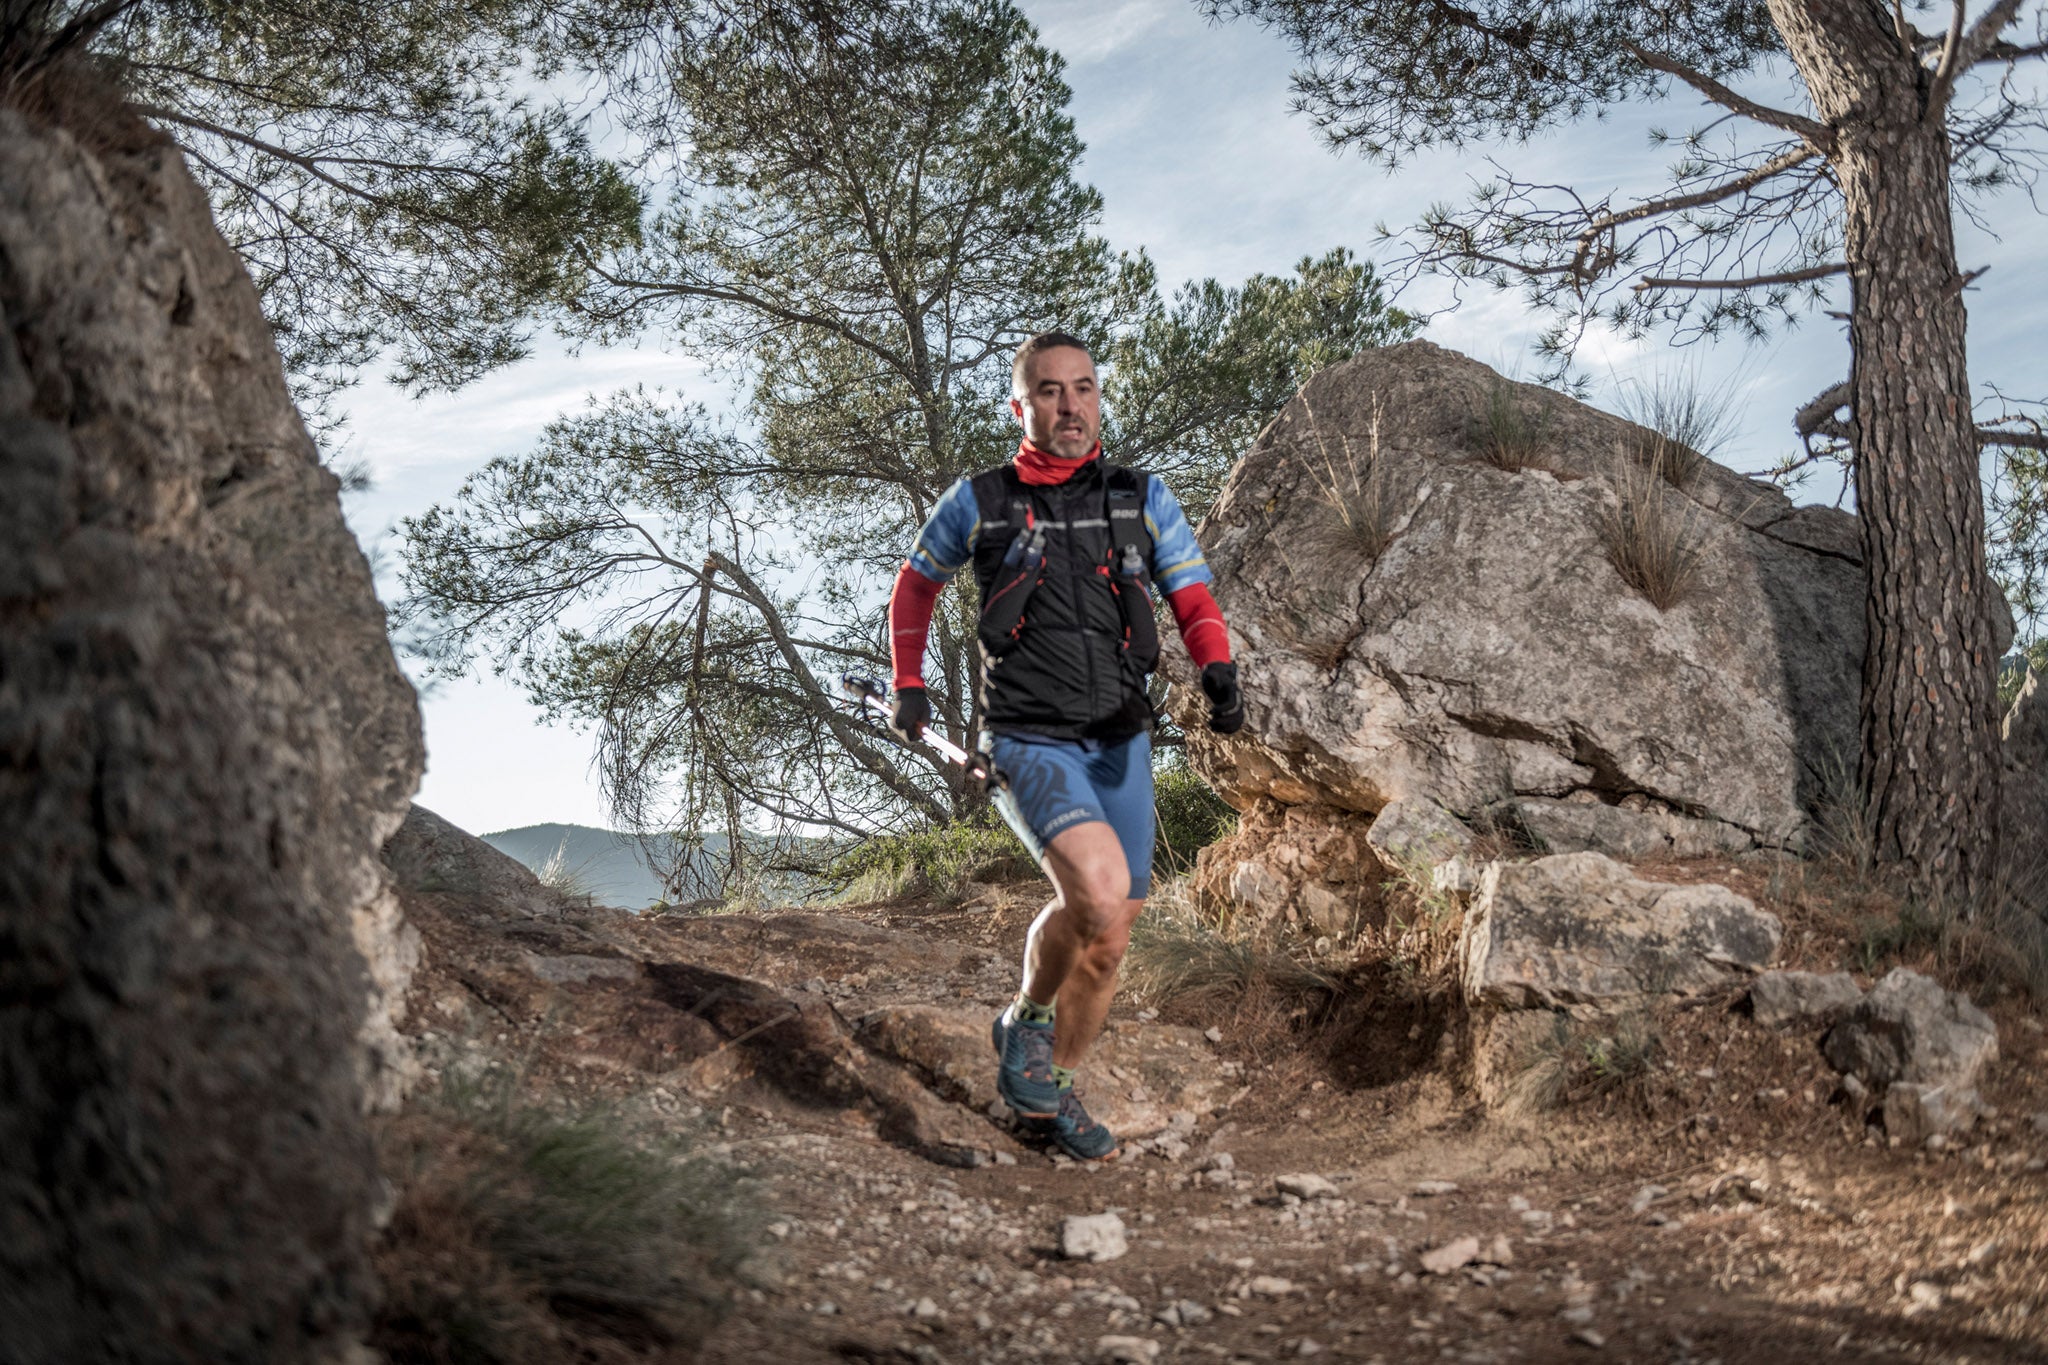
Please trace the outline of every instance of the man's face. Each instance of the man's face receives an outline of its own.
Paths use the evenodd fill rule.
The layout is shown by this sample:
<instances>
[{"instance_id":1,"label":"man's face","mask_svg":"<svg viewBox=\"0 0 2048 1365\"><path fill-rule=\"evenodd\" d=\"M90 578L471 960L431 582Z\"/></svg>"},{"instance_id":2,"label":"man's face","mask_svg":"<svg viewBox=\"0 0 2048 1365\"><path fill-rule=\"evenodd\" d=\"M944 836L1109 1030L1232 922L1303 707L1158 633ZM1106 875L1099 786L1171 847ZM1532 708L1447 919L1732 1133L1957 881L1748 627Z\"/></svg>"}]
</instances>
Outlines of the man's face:
<instances>
[{"instance_id":1,"label":"man's face","mask_svg":"<svg viewBox=\"0 0 2048 1365\"><path fill-rule=\"evenodd\" d=\"M1026 361L1023 395L1012 398L1011 407L1031 444L1040 450L1067 459L1081 459L1095 447L1100 431L1099 393L1093 360L1085 350L1059 345L1033 355Z\"/></svg>"}]
</instances>

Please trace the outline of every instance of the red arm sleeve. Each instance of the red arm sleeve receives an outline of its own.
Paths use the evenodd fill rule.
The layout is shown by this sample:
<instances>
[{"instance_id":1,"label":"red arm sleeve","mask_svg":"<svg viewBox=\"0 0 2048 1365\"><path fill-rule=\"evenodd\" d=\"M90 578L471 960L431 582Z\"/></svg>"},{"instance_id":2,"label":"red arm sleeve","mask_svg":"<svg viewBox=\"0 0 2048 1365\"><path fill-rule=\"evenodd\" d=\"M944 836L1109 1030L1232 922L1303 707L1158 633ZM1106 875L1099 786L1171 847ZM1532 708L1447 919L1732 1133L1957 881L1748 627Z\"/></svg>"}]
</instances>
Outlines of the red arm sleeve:
<instances>
[{"instance_id":1,"label":"red arm sleeve","mask_svg":"<svg viewBox=\"0 0 2048 1365\"><path fill-rule=\"evenodd\" d=\"M891 596L888 612L891 642L893 688L922 687L922 663L935 602L944 585L926 576L906 562L900 571Z\"/></svg>"},{"instance_id":2,"label":"red arm sleeve","mask_svg":"<svg viewBox=\"0 0 2048 1365\"><path fill-rule=\"evenodd\" d=\"M1167 601L1173 612L1179 632L1198 670L1213 662L1229 662L1231 657L1227 631L1220 608L1206 584L1193 583L1167 594Z\"/></svg>"}]
</instances>

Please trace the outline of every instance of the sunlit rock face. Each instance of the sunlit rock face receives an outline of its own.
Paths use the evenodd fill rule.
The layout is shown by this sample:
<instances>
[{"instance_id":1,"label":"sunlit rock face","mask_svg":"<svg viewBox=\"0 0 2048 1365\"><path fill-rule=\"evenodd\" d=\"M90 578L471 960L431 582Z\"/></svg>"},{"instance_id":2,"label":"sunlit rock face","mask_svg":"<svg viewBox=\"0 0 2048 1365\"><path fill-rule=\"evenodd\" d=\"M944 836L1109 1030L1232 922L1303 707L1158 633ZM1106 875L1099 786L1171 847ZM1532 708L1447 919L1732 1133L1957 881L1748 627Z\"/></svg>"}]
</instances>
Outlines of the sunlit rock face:
<instances>
[{"instance_id":1,"label":"sunlit rock face","mask_svg":"<svg viewBox=\"0 0 2048 1365\"><path fill-rule=\"evenodd\" d=\"M1201 533L1243 672L1249 722L1236 738L1215 738L1200 724L1198 694L1176 688L1197 765L1241 809L1259 798L1372 813L1399 799L1425 798L1460 816L1532 814L1562 851L1581 847L1626 856L1800 844L1827 776L1853 770L1862 650L1864 581L1855 518L1827 508L1795 507L1781 492L1675 448L1662 452L1669 478L1636 478L1657 443L1642 428L1421 341L1369 353L1314 377L1239 463ZM1615 545L1631 488L1648 489L1691 562L1676 600L1659 607L1617 569ZM1506 426L1531 467L1507 469L1486 457ZM1580 803L1606 808L1595 821L1559 808Z\"/></svg>"},{"instance_id":2,"label":"sunlit rock face","mask_svg":"<svg viewBox=\"0 0 2048 1365\"><path fill-rule=\"evenodd\" d=\"M402 817L423 763L416 705L388 646L370 575L289 394L254 290L173 146L139 125L102 111L81 139L0 110L0 827L0 1315L11 1360L341 1360L357 1348L371 1295L364 1251L379 1199L365 1110L397 1101L407 1068L393 1020L417 951L375 854Z\"/></svg>"}]
</instances>

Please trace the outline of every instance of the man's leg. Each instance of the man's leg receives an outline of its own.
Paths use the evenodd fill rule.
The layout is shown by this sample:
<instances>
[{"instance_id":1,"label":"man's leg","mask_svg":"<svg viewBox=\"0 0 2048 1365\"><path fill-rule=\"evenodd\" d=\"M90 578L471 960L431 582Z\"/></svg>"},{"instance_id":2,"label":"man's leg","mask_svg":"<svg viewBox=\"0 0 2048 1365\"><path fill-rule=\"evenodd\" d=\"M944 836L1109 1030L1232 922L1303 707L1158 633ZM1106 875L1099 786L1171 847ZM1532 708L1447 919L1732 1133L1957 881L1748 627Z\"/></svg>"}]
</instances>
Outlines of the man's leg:
<instances>
[{"instance_id":1,"label":"man's leg","mask_svg":"<svg viewBox=\"0 0 2048 1365\"><path fill-rule=\"evenodd\" d=\"M1119 968L1143 901L1128 896L1131 880L1124 850L1113 828L1107 822L1089 821L1060 832L1046 847L1044 864L1057 894L1033 924L1027 939L1023 988L1028 1000L1058 1005L1054 1063L1064 1070L1075 1069L1100 1033L1111 1004Z\"/></svg>"}]
</instances>

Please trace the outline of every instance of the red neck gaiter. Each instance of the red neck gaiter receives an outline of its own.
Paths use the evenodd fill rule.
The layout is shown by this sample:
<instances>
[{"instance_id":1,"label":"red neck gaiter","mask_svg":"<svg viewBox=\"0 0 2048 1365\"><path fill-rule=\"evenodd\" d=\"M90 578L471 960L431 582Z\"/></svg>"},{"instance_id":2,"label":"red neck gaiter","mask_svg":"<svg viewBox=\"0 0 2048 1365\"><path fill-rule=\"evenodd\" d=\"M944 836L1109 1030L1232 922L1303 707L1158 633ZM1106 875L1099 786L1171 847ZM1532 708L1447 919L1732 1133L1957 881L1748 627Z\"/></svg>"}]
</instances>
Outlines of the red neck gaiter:
<instances>
[{"instance_id":1,"label":"red neck gaiter","mask_svg":"<svg viewBox=\"0 0 2048 1365\"><path fill-rule=\"evenodd\" d=\"M1039 450L1027 439L1020 442L1019 450L1013 462L1022 482L1031 486L1050 486L1064 483L1075 473L1100 456L1102 447L1099 442L1084 456L1072 459Z\"/></svg>"}]
</instances>

